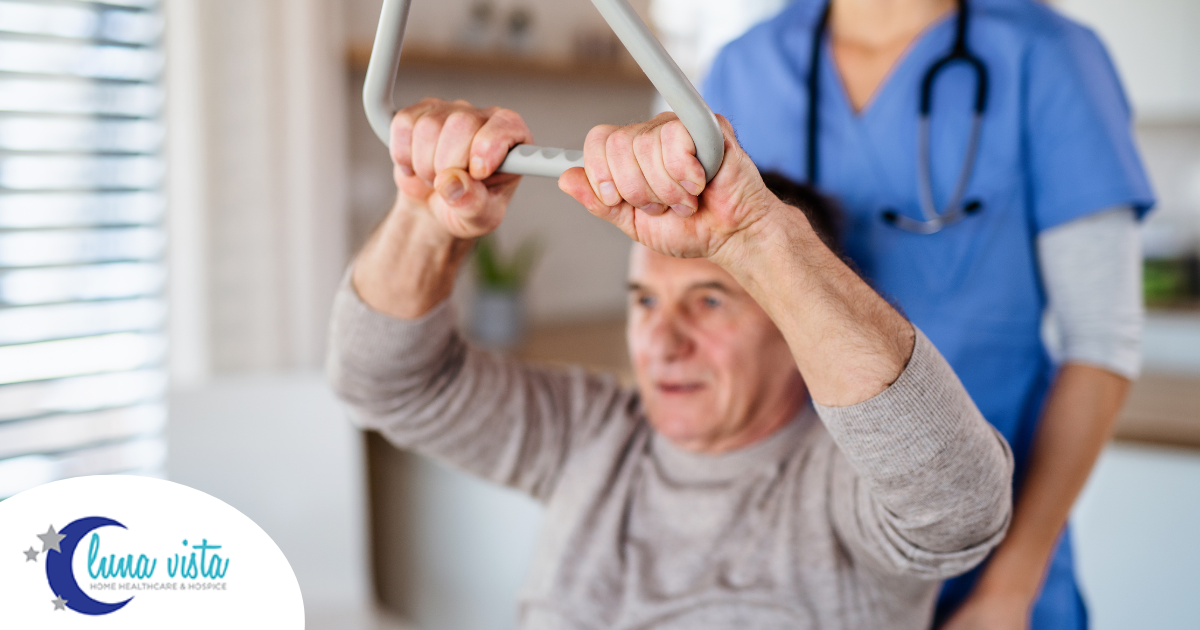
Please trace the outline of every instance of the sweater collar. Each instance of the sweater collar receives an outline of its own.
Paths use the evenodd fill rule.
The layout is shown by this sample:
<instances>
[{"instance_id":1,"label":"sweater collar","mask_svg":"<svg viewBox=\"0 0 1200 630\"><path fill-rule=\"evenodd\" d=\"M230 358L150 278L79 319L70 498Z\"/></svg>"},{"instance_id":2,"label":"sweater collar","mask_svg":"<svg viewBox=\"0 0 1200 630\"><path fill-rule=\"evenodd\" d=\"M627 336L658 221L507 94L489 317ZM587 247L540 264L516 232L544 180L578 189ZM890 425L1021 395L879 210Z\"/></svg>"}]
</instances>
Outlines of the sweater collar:
<instances>
[{"instance_id":1,"label":"sweater collar","mask_svg":"<svg viewBox=\"0 0 1200 630\"><path fill-rule=\"evenodd\" d=\"M657 431L653 431L650 447L652 457L668 477L679 482L714 482L731 480L756 470L764 470L773 468L798 449L806 433L819 420L810 401L804 404L793 419L763 439L741 448L717 455L688 451L672 443Z\"/></svg>"}]
</instances>

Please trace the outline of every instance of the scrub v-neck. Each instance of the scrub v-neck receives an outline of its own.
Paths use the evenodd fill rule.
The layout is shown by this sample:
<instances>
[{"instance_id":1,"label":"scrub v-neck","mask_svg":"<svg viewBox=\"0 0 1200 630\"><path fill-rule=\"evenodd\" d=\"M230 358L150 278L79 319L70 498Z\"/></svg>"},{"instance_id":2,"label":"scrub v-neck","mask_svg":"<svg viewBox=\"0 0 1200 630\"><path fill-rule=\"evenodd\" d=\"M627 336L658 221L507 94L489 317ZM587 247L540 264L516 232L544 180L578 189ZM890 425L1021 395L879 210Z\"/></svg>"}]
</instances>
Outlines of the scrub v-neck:
<instances>
[{"instance_id":1,"label":"scrub v-neck","mask_svg":"<svg viewBox=\"0 0 1200 630\"><path fill-rule=\"evenodd\" d=\"M823 37L820 64L821 94L831 95L825 104L817 103L821 110L821 119L835 126L840 126L853 137L880 187L879 193L886 198L904 198L911 178L888 166L888 158L881 154L875 140L878 134L884 136L898 132L889 124L880 129L895 108L908 106L907 96L912 95L911 118L915 121L917 117L917 100L921 69L929 67L943 51L949 51L954 33L945 33L943 29L952 28L958 11L952 11L922 30L892 67L861 112L855 112L833 57L831 37ZM930 50L930 46L937 46L937 50Z\"/></svg>"},{"instance_id":2,"label":"scrub v-neck","mask_svg":"<svg viewBox=\"0 0 1200 630\"><path fill-rule=\"evenodd\" d=\"M907 72L912 59L935 31L957 18L958 10L952 10L925 27L918 34L905 48L901 54L888 70L883 79L877 84L861 110L855 109L844 80L835 60L831 33L826 32L821 43L822 51L821 56L822 72L830 72L838 89L834 90L844 110L849 113L852 120L860 122L866 119L879 102L892 91L891 84L903 73Z\"/></svg>"}]
</instances>

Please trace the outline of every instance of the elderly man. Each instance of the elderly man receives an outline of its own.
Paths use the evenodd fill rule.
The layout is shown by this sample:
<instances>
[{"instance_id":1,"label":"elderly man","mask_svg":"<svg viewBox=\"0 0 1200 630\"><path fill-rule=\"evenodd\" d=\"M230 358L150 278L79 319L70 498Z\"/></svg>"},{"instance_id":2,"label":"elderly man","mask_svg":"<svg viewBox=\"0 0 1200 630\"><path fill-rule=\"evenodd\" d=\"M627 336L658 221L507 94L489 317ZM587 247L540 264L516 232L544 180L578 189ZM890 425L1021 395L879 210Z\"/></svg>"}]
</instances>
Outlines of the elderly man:
<instances>
[{"instance_id":1,"label":"elderly man","mask_svg":"<svg viewBox=\"0 0 1200 630\"><path fill-rule=\"evenodd\" d=\"M707 184L687 131L670 114L630 127L597 126L584 144L586 169L571 169L560 178L560 187L636 241L631 257L628 339L638 387L624 390L613 378L529 366L467 346L455 330L447 299L471 241L499 225L519 177L494 173L510 147L532 140L524 122L510 111L428 100L396 114L391 141L399 200L357 258L336 299L328 370L334 386L361 426L380 431L394 444L432 456L487 479L525 491L546 505L545 525L519 607L522 628L925 628L940 581L978 564L1004 535L1010 514L1011 455L1005 442L983 419L955 376L928 340L823 245L801 210L784 204L770 192L723 120L727 147L721 170Z\"/></svg>"}]
</instances>

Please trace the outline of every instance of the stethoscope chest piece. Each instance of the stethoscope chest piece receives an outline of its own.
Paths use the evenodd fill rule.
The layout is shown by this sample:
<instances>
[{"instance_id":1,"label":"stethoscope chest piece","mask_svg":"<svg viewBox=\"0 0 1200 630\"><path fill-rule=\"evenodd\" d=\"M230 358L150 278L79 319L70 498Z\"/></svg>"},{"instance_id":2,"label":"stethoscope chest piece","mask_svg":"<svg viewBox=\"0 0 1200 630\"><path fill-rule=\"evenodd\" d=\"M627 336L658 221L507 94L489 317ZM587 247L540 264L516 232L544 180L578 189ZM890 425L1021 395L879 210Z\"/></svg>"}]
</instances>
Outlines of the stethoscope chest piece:
<instances>
[{"instance_id":1,"label":"stethoscope chest piece","mask_svg":"<svg viewBox=\"0 0 1200 630\"><path fill-rule=\"evenodd\" d=\"M887 224L907 231L919 234L933 234L970 216L977 214L983 210L983 202L977 199L971 199L960 207L952 208L930 220L918 220L900 213L893 208L885 208L880 214L882 221Z\"/></svg>"}]
</instances>

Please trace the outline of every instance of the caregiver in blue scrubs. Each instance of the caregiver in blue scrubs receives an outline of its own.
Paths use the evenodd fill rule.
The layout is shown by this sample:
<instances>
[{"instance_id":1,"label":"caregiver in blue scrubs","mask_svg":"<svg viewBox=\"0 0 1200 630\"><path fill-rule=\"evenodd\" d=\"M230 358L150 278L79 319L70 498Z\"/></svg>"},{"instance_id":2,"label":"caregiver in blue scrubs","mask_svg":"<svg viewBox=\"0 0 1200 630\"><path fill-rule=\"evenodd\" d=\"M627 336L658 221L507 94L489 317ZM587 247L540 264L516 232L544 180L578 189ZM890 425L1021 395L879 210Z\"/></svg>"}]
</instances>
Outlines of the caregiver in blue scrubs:
<instances>
[{"instance_id":1,"label":"caregiver in blue scrubs","mask_svg":"<svg viewBox=\"0 0 1200 630\"><path fill-rule=\"evenodd\" d=\"M1075 580L1067 516L1106 440L1140 362L1140 254L1136 224L1154 202L1131 132L1131 113L1110 59L1095 34L1033 0L795 0L781 14L728 45L717 58L702 91L714 110L731 121L744 147L760 168L812 183L841 202L846 212L844 251L878 290L897 303L946 355L987 419L1007 438L1017 459L1016 507L1006 540L983 567L944 586L935 623L954 630L1027 628L1041 630L1087 628L1086 608ZM980 63L957 59L944 65L928 89L928 172L921 169L919 113L925 79L936 62L961 47ZM1061 333L1061 356L1053 360L1039 333L1048 304ZM976 112L979 132L971 151Z\"/></svg>"}]
</instances>

